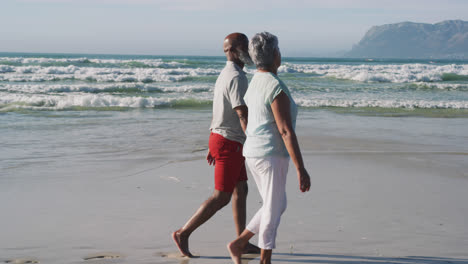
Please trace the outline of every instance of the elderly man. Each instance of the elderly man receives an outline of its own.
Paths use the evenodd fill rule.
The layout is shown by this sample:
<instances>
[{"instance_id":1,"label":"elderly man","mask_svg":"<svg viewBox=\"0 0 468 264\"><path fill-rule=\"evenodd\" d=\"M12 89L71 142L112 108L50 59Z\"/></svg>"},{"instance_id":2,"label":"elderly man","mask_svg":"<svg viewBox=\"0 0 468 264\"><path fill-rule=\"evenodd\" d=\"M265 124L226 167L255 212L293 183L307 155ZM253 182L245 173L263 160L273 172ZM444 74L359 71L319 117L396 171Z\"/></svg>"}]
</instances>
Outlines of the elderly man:
<instances>
[{"instance_id":1,"label":"elderly man","mask_svg":"<svg viewBox=\"0 0 468 264\"><path fill-rule=\"evenodd\" d=\"M189 238L191 233L213 216L219 210L228 204L232 198L232 209L236 230L238 236L245 229L246 217L247 177L246 170L242 153L245 139L245 131L247 124L247 108L243 99L248 87L248 81L242 69L246 63L252 64L248 53L248 38L242 33L232 33L224 39L223 47L227 60L226 66L220 74L215 84L213 104L213 117L210 129L209 150L207 157L208 164L215 166L215 191L200 207L184 226L172 234L173 239L182 254L188 257L193 257L189 250ZM249 253L260 253L259 248L248 243L242 252Z\"/></svg>"}]
</instances>

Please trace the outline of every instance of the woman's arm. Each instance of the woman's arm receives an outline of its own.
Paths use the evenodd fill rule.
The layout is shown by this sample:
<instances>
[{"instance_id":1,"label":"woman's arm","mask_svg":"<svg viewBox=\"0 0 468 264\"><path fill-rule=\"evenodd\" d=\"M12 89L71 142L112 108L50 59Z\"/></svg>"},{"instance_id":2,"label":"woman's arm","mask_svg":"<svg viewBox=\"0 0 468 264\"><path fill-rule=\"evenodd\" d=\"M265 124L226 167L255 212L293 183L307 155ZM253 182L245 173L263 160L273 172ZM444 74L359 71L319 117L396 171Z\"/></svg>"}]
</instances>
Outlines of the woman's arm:
<instances>
[{"instance_id":1,"label":"woman's arm","mask_svg":"<svg viewBox=\"0 0 468 264\"><path fill-rule=\"evenodd\" d=\"M307 171L306 171L296 135L294 130L292 124L290 109L290 100L288 96L282 91L273 101L271 105L272 111L279 131L285 144L287 150L296 168L301 192L309 191L310 187L310 178Z\"/></svg>"}]
</instances>

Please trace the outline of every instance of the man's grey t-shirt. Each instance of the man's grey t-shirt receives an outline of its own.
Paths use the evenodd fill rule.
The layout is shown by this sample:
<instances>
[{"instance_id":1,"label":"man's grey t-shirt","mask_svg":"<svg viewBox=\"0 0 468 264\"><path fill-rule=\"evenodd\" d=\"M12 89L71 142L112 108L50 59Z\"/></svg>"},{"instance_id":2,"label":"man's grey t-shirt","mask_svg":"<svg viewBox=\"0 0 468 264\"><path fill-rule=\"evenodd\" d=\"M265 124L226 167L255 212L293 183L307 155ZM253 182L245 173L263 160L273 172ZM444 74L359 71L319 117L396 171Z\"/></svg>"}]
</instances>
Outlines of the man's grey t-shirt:
<instances>
[{"instance_id":1,"label":"man's grey t-shirt","mask_svg":"<svg viewBox=\"0 0 468 264\"><path fill-rule=\"evenodd\" d=\"M213 104L213 118L210 128L211 132L219 134L227 139L239 142L243 144L246 138L241 126L239 118L234 108L245 105L243 98L248 88L248 81L245 72L232 61L227 61L225 68L221 72L215 84Z\"/></svg>"}]
</instances>

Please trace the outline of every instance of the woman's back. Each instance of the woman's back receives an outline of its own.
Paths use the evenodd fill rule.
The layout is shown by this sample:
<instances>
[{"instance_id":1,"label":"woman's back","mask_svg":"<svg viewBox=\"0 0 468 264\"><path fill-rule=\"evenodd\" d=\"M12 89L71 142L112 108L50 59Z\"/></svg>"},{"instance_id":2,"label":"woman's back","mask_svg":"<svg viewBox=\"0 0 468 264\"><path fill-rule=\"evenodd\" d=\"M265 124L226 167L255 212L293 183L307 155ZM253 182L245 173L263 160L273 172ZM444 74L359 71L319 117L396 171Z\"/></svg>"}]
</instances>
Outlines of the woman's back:
<instances>
[{"instance_id":1,"label":"woman's back","mask_svg":"<svg viewBox=\"0 0 468 264\"><path fill-rule=\"evenodd\" d=\"M253 77L244 98L249 111L248 123L246 132L247 138L244 147L244 157L287 156L289 156L281 136L278 130L272 110L271 105L276 96L283 92L290 98L291 118L294 127L297 114L297 107L291 96L288 88L277 76L269 72L257 72Z\"/></svg>"}]
</instances>

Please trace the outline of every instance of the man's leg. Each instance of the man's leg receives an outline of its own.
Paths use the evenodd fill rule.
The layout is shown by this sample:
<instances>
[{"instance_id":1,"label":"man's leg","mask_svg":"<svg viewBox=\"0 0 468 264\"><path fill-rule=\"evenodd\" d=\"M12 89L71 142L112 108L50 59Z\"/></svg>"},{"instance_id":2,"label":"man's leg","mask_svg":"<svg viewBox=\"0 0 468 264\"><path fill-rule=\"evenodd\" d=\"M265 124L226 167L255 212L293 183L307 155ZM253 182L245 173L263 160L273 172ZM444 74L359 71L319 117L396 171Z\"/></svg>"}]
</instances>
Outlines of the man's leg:
<instances>
[{"instance_id":1,"label":"man's leg","mask_svg":"<svg viewBox=\"0 0 468 264\"><path fill-rule=\"evenodd\" d=\"M233 216L237 233L239 237L244 230L246 225L246 203L248 191L248 186L247 181L241 181L237 183L237 184L234 190L232 198L232 206ZM253 254L260 254L260 248L248 242L243 251L244 254L250 253Z\"/></svg>"},{"instance_id":2,"label":"man's leg","mask_svg":"<svg viewBox=\"0 0 468 264\"><path fill-rule=\"evenodd\" d=\"M232 209L237 235L238 237L245 228L246 222L246 203L248 190L248 186L246 181L241 181L237 183L236 187L233 192L232 199Z\"/></svg>"},{"instance_id":3,"label":"man's leg","mask_svg":"<svg viewBox=\"0 0 468 264\"><path fill-rule=\"evenodd\" d=\"M216 212L225 206L229 203L232 195L232 193L215 190L212 196L205 201L183 227L176 231L172 235L174 240L180 251L184 256L193 257L189 250L188 240L191 233L213 216Z\"/></svg>"}]
</instances>

